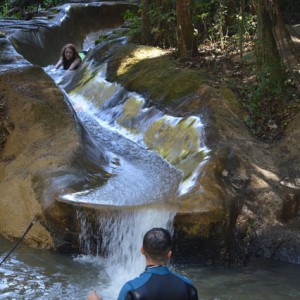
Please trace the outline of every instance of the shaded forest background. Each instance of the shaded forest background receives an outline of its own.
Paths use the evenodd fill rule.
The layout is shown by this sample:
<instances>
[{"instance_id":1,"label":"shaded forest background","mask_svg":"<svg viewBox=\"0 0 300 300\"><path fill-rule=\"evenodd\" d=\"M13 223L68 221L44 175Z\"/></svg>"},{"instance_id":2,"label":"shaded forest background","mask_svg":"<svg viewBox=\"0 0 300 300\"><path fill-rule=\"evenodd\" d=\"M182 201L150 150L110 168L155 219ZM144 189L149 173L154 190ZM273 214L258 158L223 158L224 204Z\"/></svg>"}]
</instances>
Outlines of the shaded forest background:
<instances>
[{"instance_id":1,"label":"shaded forest background","mask_svg":"<svg viewBox=\"0 0 300 300\"><path fill-rule=\"evenodd\" d=\"M250 131L258 138L271 143L281 138L284 134L285 128L300 110L300 0L142 0L132 2L131 8L124 13L125 24L123 34L128 35L132 42L169 49L171 59L175 59L183 68L195 68L205 72L207 79L211 85L218 87L226 85L232 89L240 104L238 118L247 125ZM0 17L5 18L14 18L28 20L40 15L45 10L63 3L73 1L51 0L2 0L0 6ZM98 42L106 38L100 36Z\"/></svg>"}]
</instances>

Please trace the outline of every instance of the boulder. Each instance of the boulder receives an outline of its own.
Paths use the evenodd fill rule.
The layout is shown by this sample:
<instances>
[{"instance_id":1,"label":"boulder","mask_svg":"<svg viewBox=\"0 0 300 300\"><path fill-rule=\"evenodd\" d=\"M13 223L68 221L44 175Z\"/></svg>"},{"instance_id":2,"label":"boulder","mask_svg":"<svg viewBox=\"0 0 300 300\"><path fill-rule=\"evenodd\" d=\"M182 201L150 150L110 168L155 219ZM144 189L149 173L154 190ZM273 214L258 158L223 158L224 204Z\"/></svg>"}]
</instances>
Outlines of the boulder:
<instances>
[{"instance_id":1,"label":"boulder","mask_svg":"<svg viewBox=\"0 0 300 300\"><path fill-rule=\"evenodd\" d=\"M59 191L50 189L52 179L77 171L75 164L81 150L81 141L77 131L77 126L73 113L70 109L61 91L45 73L40 67L29 66L0 73L1 98L5 100L8 112L7 116L9 124L8 130L9 132L5 147L1 152L0 163L0 191L1 197L0 208L0 233L9 238L17 238L21 236L35 215L41 215L43 210L53 202L50 195ZM28 244L39 247L54 247L53 240L49 232L39 221L27 235L25 239Z\"/></svg>"}]
</instances>

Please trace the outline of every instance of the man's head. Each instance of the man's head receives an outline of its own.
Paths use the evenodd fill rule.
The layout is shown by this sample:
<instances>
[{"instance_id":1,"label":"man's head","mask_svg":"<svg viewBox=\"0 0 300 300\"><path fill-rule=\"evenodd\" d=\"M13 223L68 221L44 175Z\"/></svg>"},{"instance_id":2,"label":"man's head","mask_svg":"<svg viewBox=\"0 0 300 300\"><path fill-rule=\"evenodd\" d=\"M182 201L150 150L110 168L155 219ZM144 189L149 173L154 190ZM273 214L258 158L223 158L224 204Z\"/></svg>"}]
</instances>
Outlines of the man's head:
<instances>
[{"instance_id":1,"label":"man's head","mask_svg":"<svg viewBox=\"0 0 300 300\"><path fill-rule=\"evenodd\" d=\"M171 255L172 239L170 234L169 231L163 228L154 228L150 230L144 235L143 242L142 252L146 257L147 259L158 263L167 263Z\"/></svg>"}]
</instances>

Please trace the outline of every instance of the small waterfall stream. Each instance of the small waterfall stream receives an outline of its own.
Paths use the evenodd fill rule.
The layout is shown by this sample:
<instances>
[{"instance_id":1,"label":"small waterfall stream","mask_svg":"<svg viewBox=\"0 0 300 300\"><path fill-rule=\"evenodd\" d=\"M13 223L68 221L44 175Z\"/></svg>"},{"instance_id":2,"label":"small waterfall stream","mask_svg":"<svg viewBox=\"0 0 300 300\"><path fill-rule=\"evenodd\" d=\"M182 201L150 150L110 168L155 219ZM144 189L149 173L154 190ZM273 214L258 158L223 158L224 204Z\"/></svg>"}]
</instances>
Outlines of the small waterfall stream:
<instances>
[{"instance_id":1,"label":"small waterfall stream","mask_svg":"<svg viewBox=\"0 0 300 300\"><path fill-rule=\"evenodd\" d=\"M187 174L175 167L169 162L177 159L181 141L180 134L178 140L173 136L175 144L168 145L169 149L165 159L145 143L145 136L155 128L154 124L161 124L154 135L158 136L167 126L174 127L181 123L186 123L189 130L196 134L196 152L203 154L208 151L201 143L202 126L199 119L194 117L185 119L169 116L152 107L147 107L145 98L135 93L127 92L121 85L106 81L106 63L96 67L91 61L84 64L82 78L74 88L68 91L67 96L79 120L83 125L93 142L102 151L109 161L109 167L105 169L110 175L105 183L91 185L87 184L85 188L61 195L59 201L70 203L75 205L100 207L108 210L107 216L100 214L96 216L95 224L91 226L85 213L78 211L78 218L81 224L80 245L81 249L86 255L105 253L104 257L99 255L98 259L101 266L107 274L110 283L104 286L100 283L98 287L94 287L107 297L115 298L123 283L141 273L144 268L144 257L140 254L140 250L144 233L153 227L162 227L167 228L172 232L172 225L180 194L185 193L192 185L199 172L199 167ZM67 71L54 70L52 65L44 69L61 87L66 87L73 74ZM85 260L85 256L77 258Z\"/></svg>"},{"instance_id":2,"label":"small waterfall stream","mask_svg":"<svg viewBox=\"0 0 300 300\"><path fill-rule=\"evenodd\" d=\"M110 213L110 217L106 219L99 217L96 223L99 236L102 236L101 245L97 245L98 248L105 251L106 255L97 257L101 266L106 272L109 285L103 285L103 282L99 282L99 285L95 287L100 293L108 297L116 298L119 290L125 282L139 275L144 269L144 258L140 252L143 235L149 229L153 227L162 227L167 228L172 232L173 213L167 210L151 209L148 208L135 211L130 210L120 213ZM89 235L93 231L89 228L90 224L86 223L86 217L82 215L80 217L82 228L82 234L80 238L81 246L84 247L86 252L91 251L90 247L91 245L90 241L94 238ZM87 259L84 256L76 259Z\"/></svg>"}]
</instances>

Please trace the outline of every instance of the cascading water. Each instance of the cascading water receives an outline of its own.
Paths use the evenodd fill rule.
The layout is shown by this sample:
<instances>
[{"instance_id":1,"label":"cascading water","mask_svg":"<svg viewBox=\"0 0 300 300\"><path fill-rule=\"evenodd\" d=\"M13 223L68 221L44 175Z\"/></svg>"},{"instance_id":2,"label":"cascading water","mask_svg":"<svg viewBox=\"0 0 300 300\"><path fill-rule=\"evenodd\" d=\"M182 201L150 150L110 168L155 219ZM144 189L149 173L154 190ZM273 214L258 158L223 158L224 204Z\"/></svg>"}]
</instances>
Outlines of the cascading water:
<instances>
[{"instance_id":1,"label":"cascading water","mask_svg":"<svg viewBox=\"0 0 300 300\"><path fill-rule=\"evenodd\" d=\"M161 227L168 228L172 233L172 225L180 193L187 192L200 171L199 167L192 170L180 169L174 166L182 155L191 159L195 165L201 165L208 151L200 141L202 126L200 120L194 117L184 119L169 116L154 108L146 106L146 100L138 94L128 92L118 84L105 81L106 65L94 66L93 62L85 63L85 68L81 70L83 78L68 93L69 100L78 118L93 141L105 154L109 161L109 171L110 175L106 182L95 186L87 184L83 189L74 190L70 193L61 195L58 201L70 203L83 206L100 208L101 213L97 214L93 226L84 212L78 212L78 218L81 224L80 245L82 251L86 254L99 254L100 269L104 269L110 279L108 284L100 284L95 288L107 297L115 298L123 283L141 273L144 267L144 259L140 252L143 236L146 231L154 227ZM44 68L62 88L66 86L74 73L55 71L52 66ZM171 145L164 132L171 129L178 132L178 140L174 136ZM188 138L189 153L183 144ZM181 129L186 131L184 138L180 133ZM103 213L104 209L110 213Z\"/></svg>"},{"instance_id":2,"label":"cascading water","mask_svg":"<svg viewBox=\"0 0 300 300\"><path fill-rule=\"evenodd\" d=\"M97 225L96 234L102 237L96 246L102 253L103 249L106 255L98 257L99 261L100 267L104 269L108 278L109 284L101 283L94 288L100 293L105 296L105 299L110 298L115 299L122 285L127 281L139 275L144 270L145 262L143 257L140 252L143 236L146 231L154 227L161 227L168 228L172 233L172 225L174 214L172 211L165 209L144 208L136 210L126 210L122 212L111 212L108 218L98 217L96 224ZM84 215L79 216L81 221L82 229L82 234L80 238L81 246L87 251L91 251L90 247L92 238L90 224L87 223ZM87 259L81 257L80 259Z\"/></svg>"}]
</instances>

